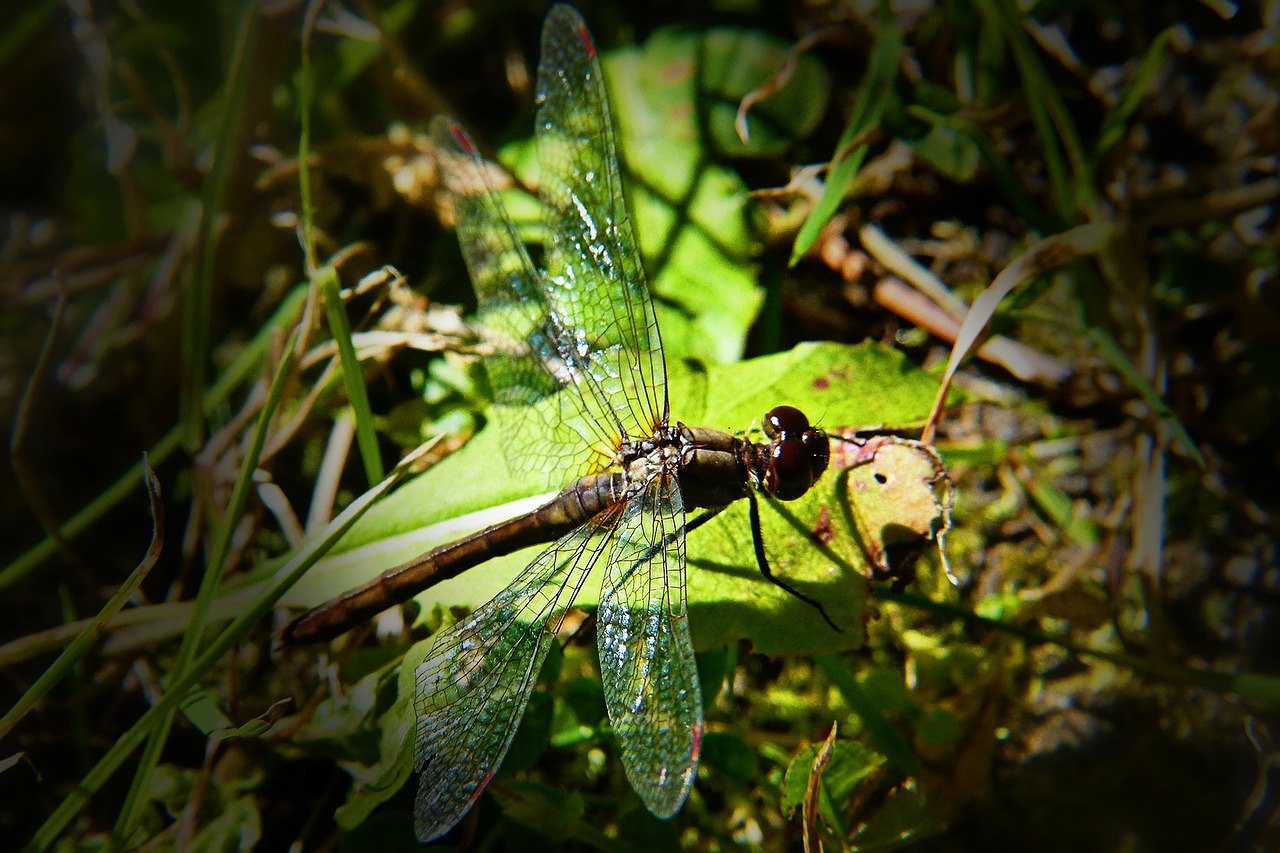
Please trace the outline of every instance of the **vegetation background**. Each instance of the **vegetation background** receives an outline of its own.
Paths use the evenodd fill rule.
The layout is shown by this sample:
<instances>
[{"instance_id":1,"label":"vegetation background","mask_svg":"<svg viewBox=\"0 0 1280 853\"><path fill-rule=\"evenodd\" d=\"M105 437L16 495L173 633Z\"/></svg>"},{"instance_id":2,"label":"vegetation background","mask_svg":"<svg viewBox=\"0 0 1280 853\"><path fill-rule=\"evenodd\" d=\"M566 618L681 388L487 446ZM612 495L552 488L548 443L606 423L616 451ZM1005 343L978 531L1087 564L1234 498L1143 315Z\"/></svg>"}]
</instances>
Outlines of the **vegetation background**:
<instances>
[{"instance_id":1,"label":"vegetation background","mask_svg":"<svg viewBox=\"0 0 1280 853\"><path fill-rule=\"evenodd\" d=\"M1262 850L1280 848L1275 740L1280 688L1276 490L1280 404L1280 4L955 1L939 4L721 2L581 5L604 56L635 216L672 364L730 365L812 340L873 344L845 352L847 397L867 404L865 427L928 411L922 378L939 377L965 306L1040 238L1090 234L1080 257L1046 265L1001 303L987 348L963 367L937 442L959 495L946 556L965 584L954 591L928 551L906 591L853 579L849 594L867 633L823 654L766 654L725 627L699 657L710 733L692 800L670 824L649 819L621 776L603 720L588 623L556 653L502 777L447 844L528 849L531 837L568 849L794 849L821 838L827 849ZM36 0L0 10L0 408L10 447L0 492L1 838L96 850L110 838L183 849L412 849L411 789L383 789L385 720L410 631L384 625L320 651L271 648L283 615L262 591L286 554L301 552L422 441L436 441L421 464L448 454L485 423L486 384L464 321L474 304L423 131L431 115L450 113L527 185L537 182L528 142L543 3L353 0L349 3ZM835 723L839 730L810 814L801 810L814 755ZM816 545L777 546L803 572ZM149 503L139 459L146 450L159 488ZM748 362L732 385L754 383L769 362ZM744 105L750 137L733 128Z\"/></svg>"}]
</instances>

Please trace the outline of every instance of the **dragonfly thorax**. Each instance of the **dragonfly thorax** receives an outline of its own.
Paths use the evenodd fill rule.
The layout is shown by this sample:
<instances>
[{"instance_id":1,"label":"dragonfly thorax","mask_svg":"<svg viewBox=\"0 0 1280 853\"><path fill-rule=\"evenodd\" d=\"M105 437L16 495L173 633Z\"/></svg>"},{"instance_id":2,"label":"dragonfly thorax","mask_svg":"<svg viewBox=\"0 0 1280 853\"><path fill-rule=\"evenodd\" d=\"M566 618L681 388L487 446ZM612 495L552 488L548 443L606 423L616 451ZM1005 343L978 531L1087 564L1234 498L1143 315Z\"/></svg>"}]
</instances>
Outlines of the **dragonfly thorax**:
<instances>
[{"instance_id":1,"label":"dragonfly thorax","mask_svg":"<svg viewBox=\"0 0 1280 853\"><path fill-rule=\"evenodd\" d=\"M642 490L656 478L662 476L675 476L682 465L687 464L693 451L690 439L682 427L662 426L651 436L635 441L624 442L618 450L618 457L626 478L626 490L629 495Z\"/></svg>"},{"instance_id":2,"label":"dragonfly thorax","mask_svg":"<svg viewBox=\"0 0 1280 853\"><path fill-rule=\"evenodd\" d=\"M768 442L757 443L717 430L680 424L665 428L650 438L624 445L619 455L628 476L629 488L646 483L659 474L678 474L684 504L688 508L710 508L724 506L746 497L754 489L781 500L794 500L807 493L825 471L829 460L829 442L825 432L811 425L803 413L791 406L777 406L766 415L763 428Z\"/></svg>"}]
</instances>

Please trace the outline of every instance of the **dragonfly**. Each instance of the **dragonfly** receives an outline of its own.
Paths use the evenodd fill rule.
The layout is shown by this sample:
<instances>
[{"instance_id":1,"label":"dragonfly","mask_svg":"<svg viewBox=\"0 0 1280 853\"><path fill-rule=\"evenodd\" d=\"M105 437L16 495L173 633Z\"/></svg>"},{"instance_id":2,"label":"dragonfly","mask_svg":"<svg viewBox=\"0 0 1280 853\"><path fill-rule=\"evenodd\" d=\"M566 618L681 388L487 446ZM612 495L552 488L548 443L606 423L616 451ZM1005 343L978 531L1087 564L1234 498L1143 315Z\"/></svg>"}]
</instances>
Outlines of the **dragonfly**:
<instances>
[{"instance_id":1,"label":"dragonfly","mask_svg":"<svg viewBox=\"0 0 1280 853\"><path fill-rule=\"evenodd\" d=\"M436 635L427 658L415 671L415 832L423 843L438 838L460 822L492 780L508 749L554 638L585 579L602 572L596 618L598 654L606 708L628 780L654 816L669 819L683 806L696 774L705 723L687 615L685 541L686 533L736 501L747 499L757 560L767 578L814 607L837 630L820 604L771 573L761 539L758 494L782 500L799 499L823 476L830 454L827 435L796 408L781 404L764 415L761 443L725 432L670 421L665 360L658 323L626 206L599 58L584 21L573 7L558 5L545 20L536 90L536 143L547 232L537 266L492 180L494 169L460 125L442 116L430 128L443 179L455 206L457 235L478 296L478 318L492 345L485 364L494 388L493 427L507 431L506 454L512 469L569 485L539 509L439 547L298 618L284 631L285 642L310 642L331 637L424 589L494 557L550 542L496 597Z\"/></svg>"}]
</instances>

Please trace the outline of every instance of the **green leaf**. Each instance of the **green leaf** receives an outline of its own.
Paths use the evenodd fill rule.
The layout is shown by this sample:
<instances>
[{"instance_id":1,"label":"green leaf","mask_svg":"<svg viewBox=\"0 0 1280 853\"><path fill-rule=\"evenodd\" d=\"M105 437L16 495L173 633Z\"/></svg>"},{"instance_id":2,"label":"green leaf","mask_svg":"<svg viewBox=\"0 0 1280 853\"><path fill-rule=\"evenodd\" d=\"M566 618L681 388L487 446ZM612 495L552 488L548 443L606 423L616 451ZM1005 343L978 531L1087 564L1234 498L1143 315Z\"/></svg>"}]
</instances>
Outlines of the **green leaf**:
<instances>
[{"instance_id":1,"label":"green leaf","mask_svg":"<svg viewBox=\"0 0 1280 853\"><path fill-rule=\"evenodd\" d=\"M601 684L598 678L582 676L571 680L561 686L560 693L564 706L570 710L572 719L566 722L572 723L575 730L585 726L594 729L604 721L606 714L606 708Z\"/></svg>"},{"instance_id":2,"label":"green leaf","mask_svg":"<svg viewBox=\"0 0 1280 853\"><path fill-rule=\"evenodd\" d=\"M335 820L340 827L350 830L364 823L372 812L396 794L413 775L414 747L414 714L412 702L414 687L414 673L429 651L430 642L415 645L405 655L397 676L397 699L380 722L380 764L367 768L369 779L349 764L347 768L356 774L356 783L348 793L347 801L335 811Z\"/></svg>"},{"instance_id":3,"label":"green leaf","mask_svg":"<svg viewBox=\"0 0 1280 853\"><path fill-rule=\"evenodd\" d=\"M923 745L935 747L942 746L951 746L957 743L963 734L963 730L960 722L954 713L942 707L932 707L926 709L917 723L917 730Z\"/></svg>"},{"instance_id":4,"label":"green leaf","mask_svg":"<svg viewBox=\"0 0 1280 853\"><path fill-rule=\"evenodd\" d=\"M346 764L356 781L348 793L347 800L335 813L335 819L339 826L349 830L362 825L372 812L396 794L413 775L415 717L413 707L414 673L429 651L430 643L418 643L406 652L396 673L396 698L379 722L378 764ZM347 703L369 707L368 701L352 702L334 699L334 708L339 717L347 717ZM379 678L379 674L369 674L357 687L369 694L368 685ZM368 725L366 721L361 723L367 731Z\"/></svg>"},{"instance_id":5,"label":"green leaf","mask_svg":"<svg viewBox=\"0 0 1280 853\"><path fill-rule=\"evenodd\" d=\"M775 573L820 600L845 631L837 634L811 609L760 577L743 506L726 512L695 532L688 541L690 623L698 648L716 648L743 637L766 655L854 647L862 643L866 566L850 530L835 530L833 539L821 545L811 534L824 518L838 519L842 514L829 509L844 498L842 479L829 475L807 498L782 506L762 506L764 537ZM757 421L769 407L784 403L799 406L822 426L917 423L925 416L936 390L935 380L911 366L899 352L877 345L807 344L785 353L699 372L673 369L669 384L674 419L725 429ZM482 518L498 507L495 520L545 500L525 477L510 474L501 459L503 436L491 429L369 511L327 559L290 592L295 603L316 604L417 553L485 523ZM382 721L382 770L371 769L372 780L356 786L338 816L342 826L355 826L411 777L414 672L432 646L429 639L410 648L399 668L397 699ZM419 596L427 612L436 605L475 608L493 596L534 556L534 548L480 566ZM746 771L738 750L713 744L706 747L706 760L736 780ZM571 702L582 723L601 720L598 689ZM599 591L589 578L578 604L592 605ZM540 744L556 721L535 714Z\"/></svg>"},{"instance_id":6,"label":"green leaf","mask_svg":"<svg viewBox=\"0 0 1280 853\"><path fill-rule=\"evenodd\" d=\"M405 650L401 648L393 665L380 671L370 672L355 682L344 672L344 689L341 693L328 695L318 706L300 735L294 738L294 742L304 746L311 752L326 755L340 761L363 763L374 763L380 755L380 745L377 737L372 735L368 722L396 701L379 703L388 682L395 684L401 657Z\"/></svg>"},{"instance_id":7,"label":"green leaf","mask_svg":"<svg viewBox=\"0 0 1280 853\"><path fill-rule=\"evenodd\" d=\"M864 850L892 850L902 848L907 838L916 841L939 829L939 818L930 812L928 801L923 791L911 785L902 785L892 789L876 812L859 827L852 840L851 849Z\"/></svg>"},{"instance_id":8,"label":"green leaf","mask_svg":"<svg viewBox=\"0 0 1280 853\"><path fill-rule=\"evenodd\" d=\"M623 48L601 56L627 201L652 292L668 361L690 358L715 363L741 359L747 334L763 302L763 293L756 284L753 263L755 247L747 215L748 187L737 173L711 161L696 103L709 96L699 90L698 64L708 50L703 39L723 40L671 28L657 30L642 47ZM539 244L545 240L546 223L538 200L519 189L505 189L501 196L523 240ZM537 186L539 165L532 136L504 145L497 159L526 185Z\"/></svg>"},{"instance_id":9,"label":"green leaf","mask_svg":"<svg viewBox=\"0 0 1280 853\"><path fill-rule=\"evenodd\" d=\"M800 54L785 85L751 107L746 113L748 137L744 142L734 128L739 106L743 99L766 84L787 62L789 44L771 35L757 31L729 28L707 30L700 44L700 82L699 103L707 104L705 119L708 142L721 157L772 157L782 155L794 141L811 133L823 118L830 93L830 80L821 63L810 54Z\"/></svg>"},{"instance_id":10,"label":"green leaf","mask_svg":"<svg viewBox=\"0 0 1280 853\"><path fill-rule=\"evenodd\" d=\"M913 141L911 146L918 156L940 173L959 183L966 183L972 180L982 159L982 153L977 143L969 136L943 123L935 123L925 135Z\"/></svg>"},{"instance_id":11,"label":"green leaf","mask_svg":"<svg viewBox=\"0 0 1280 853\"><path fill-rule=\"evenodd\" d=\"M837 507L844 498L837 476L828 475L803 499L786 504L764 501L761 507L766 548L774 573L821 601L844 631L838 635L808 606L762 578L755 560L744 501L692 533L687 542L690 621L696 648L709 649L744 638L765 654L800 653L855 647L862 641L863 576L871 571ZM670 396L673 421L739 431L757 422L769 408L783 403L798 406L821 426L919 423L927 412L937 387L934 379L911 366L901 354L878 345L805 344L785 353L693 373L671 364ZM463 448L371 509L352 530L288 595L288 603L312 607L419 553L489 524L531 509L547 499L528 478L510 472L503 458L504 436L487 428ZM437 605L476 608L502 589L537 553L531 549L484 564L417 597L427 613ZM834 538L824 545L813 538L825 515L831 519ZM577 602L590 607L598 594L598 579L589 579Z\"/></svg>"},{"instance_id":12,"label":"green leaf","mask_svg":"<svg viewBox=\"0 0 1280 853\"><path fill-rule=\"evenodd\" d=\"M829 826L838 827L843 823L840 815L832 813L832 804L842 804L850 798L859 784L885 764L885 758L856 741L836 740L821 777L822 795L820 799L822 816ZM785 774L782 795L782 809L787 813L800 810L804 802L815 759L822 745L813 743L801 749L792 760Z\"/></svg>"},{"instance_id":13,"label":"green leaf","mask_svg":"<svg viewBox=\"0 0 1280 853\"><path fill-rule=\"evenodd\" d=\"M868 698L883 716L896 715L913 710L916 705L899 671L882 668L872 668L861 673L858 678L858 682Z\"/></svg>"},{"instance_id":14,"label":"green leaf","mask_svg":"<svg viewBox=\"0 0 1280 853\"><path fill-rule=\"evenodd\" d=\"M731 655L728 645L708 649L695 655L702 692L702 702L705 709L712 704L724 685L726 678L732 674L737 655Z\"/></svg>"},{"instance_id":15,"label":"green leaf","mask_svg":"<svg viewBox=\"0 0 1280 853\"><path fill-rule=\"evenodd\" d=\"M579 834L585 813L585 807L581 796L575 793L565 793L536 782L525 780L506 780L501 788L491 789L503 809L504 815L513 825L507 827L507 833L512 844L509 849L532 848L547 849L542 845L548 842L557 844ZM527 833L531 829L541 837L542 844L532 843Z\"/></svg>"},{"instance_id":16,"label":"green leaf","mask_svg":"<svg viewBox=\"0 0 1280 853\"><path fill-rule=\"evenodd\" d=\"M675 853L686 849L679 841L678 822L660 820L652 815L647 809L637 803L636 807L628 808L624 806L618 820L618 833L619 849L638 851L649 853Z\"/></svg>"},{"instance_id":17,"label":"green leaf","mask_svg":"<svg viewBox=\"0 0 1280 853\"><path fill-rule=\"evenodd\" d=\"M974 147L978 155L986 164L996 182L1032 230L1043 233L1050 230L1051 218L1041 210L1041 205L1029 196L1012 166L982 125L959 114L943 113L918 104L907 106L904 112L910 117L928 122L967 139Z\"/></svg>"},{"instance_id":18,"label":"green leaf","mask_svg":"<svg viewBox=\"0 0 1280 853\"><path fill-rule=\"evenodd\" d=\"M636 222L637 240L657 303L656 308L669 362L689 356L711 362L728 362L741 357L747 332L763 300L752 270L753 245L746 215L747 187L737 173L710 161L695 108L697 63L701 36L666 28L658 31L642 46L614 51L604 57L604 68L630 211Z\"/></svg>"},{"instance_id":19,"label":"green leaf","mask_svg":"<svg viewBox=\"0 0 1280 853\"><path fill-rule=\"evenodd\" d=\"M189 800L199 777L195 770L180 768L170 764L161 764L148 776L145 794L146 800L161 805L170 816L180 815L185 805Z\"/></svg>"},{"instance_id":20,"label":"green leaf","mask_svg":"<svg viewBox=\"0 0 1280 853\"><path fill-rule=\"evenodd\" d=\"M841 659L834 655L822 655L817 658L817 666L839 691L849 706L858 715L865 730L879 751L885 756L897 773L907 777L919 773L919 761L906 739L884 716L881 708L874 703Z\"/></svg>"},{"instance_id":21,"label":"green leaf","mask_svg":"<svg viewBox=\"0 0 1280 853\"><path fill-rule=\"evenodd\" d=\"M523 716L502 763L502 769L507 772L523 769L534 765L546 746L551 733L554 710L554 701L550 694L542 690L535 690L532 694Z\"/></svg>"}]
</instances>

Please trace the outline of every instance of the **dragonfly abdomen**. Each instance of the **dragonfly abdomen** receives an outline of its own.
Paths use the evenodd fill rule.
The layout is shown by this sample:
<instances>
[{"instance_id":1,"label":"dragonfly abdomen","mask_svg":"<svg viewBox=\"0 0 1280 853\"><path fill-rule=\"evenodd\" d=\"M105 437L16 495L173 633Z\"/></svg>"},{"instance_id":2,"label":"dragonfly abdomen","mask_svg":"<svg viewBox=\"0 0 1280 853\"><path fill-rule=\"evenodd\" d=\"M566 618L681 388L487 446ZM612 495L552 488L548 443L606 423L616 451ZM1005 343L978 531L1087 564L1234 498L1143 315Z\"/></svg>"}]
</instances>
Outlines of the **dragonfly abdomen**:
<instances>
[{"instance_id":1,"label":"dragonfly abdomen","mask_svg":"<svg viewBox=\"0 0 1280 853\"><path fill-rule=\"evenodd\" d=\"M622 474L590 474L563 490L547 503L525 514L491 526L451 543L439 547L385 572L363 585L353 589L296 619L283 630L282 641L287 644L310 643L330 639L396 604L405 602L421 591L489 560L534 545L555 541L625 498L625 479Z\"/></svg>"}]
</instances>

